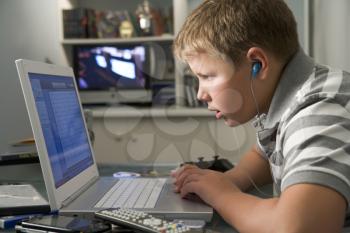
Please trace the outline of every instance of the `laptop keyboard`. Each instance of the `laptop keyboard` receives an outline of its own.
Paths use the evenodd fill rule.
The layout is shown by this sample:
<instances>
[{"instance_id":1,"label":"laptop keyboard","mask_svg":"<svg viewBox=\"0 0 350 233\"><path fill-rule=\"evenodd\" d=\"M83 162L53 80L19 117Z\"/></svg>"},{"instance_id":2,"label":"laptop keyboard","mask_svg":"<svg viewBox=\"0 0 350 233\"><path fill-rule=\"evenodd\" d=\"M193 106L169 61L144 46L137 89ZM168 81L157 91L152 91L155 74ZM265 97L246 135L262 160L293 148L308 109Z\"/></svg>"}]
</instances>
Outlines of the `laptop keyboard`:
<instances>
[{"instance_id":1,"label":"laptop keyboard","mask_svg":"<svg viewBox=\"0 0 350 233\"><path fill-rule=\"evenodd\" d=\"M165 185L166 179L162 178L154 179L156 178L139 178L137 179L122 179L117 182L102 198L95 206L95 208L115 208L119 207L132 208L154 208L162 190L163 186Z\"/></svg>"}]
</instances>

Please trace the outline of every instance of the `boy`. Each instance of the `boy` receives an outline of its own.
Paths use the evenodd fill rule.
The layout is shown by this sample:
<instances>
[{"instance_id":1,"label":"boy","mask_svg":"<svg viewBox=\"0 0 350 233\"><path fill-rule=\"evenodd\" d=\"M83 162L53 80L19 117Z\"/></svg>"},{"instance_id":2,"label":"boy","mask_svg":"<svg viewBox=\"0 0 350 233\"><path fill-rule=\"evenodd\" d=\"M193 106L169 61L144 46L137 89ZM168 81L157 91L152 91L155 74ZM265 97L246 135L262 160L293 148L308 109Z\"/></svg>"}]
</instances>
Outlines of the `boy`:
<instances>
[{"instance_id":1,"label":"boy","mask_svg":"<svg viewBox=\"0 0 350 233\"><path fill-rule=\"evenodd\" d=\"M174 53L188 64L199 80L198 99L208 102L208 109L216 112L216 118L223 118L228 126L233 127L247 122L257 116L254 122L257 132L257 145L244 155L235 168L225 173L203 170L193 166L185 166L177 170L174 174L176 190L183 197L190 193L194 193L217 210L220 215L240 232L278 232L319 232L335 233L341 231L350 196L350 147L349 142L350 118L349 108L350 78L348 73L333 70L328 67L315 64L311 58L305 55L298 43L295 18L283 0L206 0L189 16L174 42ZM254 185L262 185L273 181L278 196L264 199L243 193Z\"/></svg>"}]
</instances>

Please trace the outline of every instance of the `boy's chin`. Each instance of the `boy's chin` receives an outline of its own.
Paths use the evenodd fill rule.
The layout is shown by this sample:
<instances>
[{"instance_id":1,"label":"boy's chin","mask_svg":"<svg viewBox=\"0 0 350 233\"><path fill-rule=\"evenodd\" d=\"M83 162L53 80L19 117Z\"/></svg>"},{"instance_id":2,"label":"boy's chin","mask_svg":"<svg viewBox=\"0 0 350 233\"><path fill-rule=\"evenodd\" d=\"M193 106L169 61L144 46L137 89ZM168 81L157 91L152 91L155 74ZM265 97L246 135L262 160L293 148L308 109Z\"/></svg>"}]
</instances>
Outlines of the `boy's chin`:
<instances>
[{"instance_id":1,"label":"boy's chin","mask_svg":"<svg viewBox=\"0 0 350 233\"><path fill-rule=\"evenodd\" d=\"M224 121L227 126L231 127L235 127L240 125L241 123L238 122L232 119L229 119L225 118Z\"/></svg>"}]
</instances>

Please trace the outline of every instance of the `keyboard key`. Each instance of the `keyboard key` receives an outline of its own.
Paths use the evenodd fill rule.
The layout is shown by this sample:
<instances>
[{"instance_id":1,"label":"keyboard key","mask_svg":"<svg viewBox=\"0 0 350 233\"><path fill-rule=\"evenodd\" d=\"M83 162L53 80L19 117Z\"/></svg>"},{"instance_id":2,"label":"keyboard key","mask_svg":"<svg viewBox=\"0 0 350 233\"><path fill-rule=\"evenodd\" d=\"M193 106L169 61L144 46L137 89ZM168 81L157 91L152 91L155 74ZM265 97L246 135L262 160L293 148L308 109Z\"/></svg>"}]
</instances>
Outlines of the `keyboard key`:
<instances>
[{"instance_id":1,"label":"keyboard key","mask_svg":"<svg viewBox=\"0 0 350 233\"><path fill-rule=\"evenodd\" d=\"M139 178L137 179L122 179L115 184L101 199L95 206L97 208L112 208L122 207L133 208L154 208L162 190L167 179L162 178L158 179L150 178Z\"/></svg>"}]
</instances>

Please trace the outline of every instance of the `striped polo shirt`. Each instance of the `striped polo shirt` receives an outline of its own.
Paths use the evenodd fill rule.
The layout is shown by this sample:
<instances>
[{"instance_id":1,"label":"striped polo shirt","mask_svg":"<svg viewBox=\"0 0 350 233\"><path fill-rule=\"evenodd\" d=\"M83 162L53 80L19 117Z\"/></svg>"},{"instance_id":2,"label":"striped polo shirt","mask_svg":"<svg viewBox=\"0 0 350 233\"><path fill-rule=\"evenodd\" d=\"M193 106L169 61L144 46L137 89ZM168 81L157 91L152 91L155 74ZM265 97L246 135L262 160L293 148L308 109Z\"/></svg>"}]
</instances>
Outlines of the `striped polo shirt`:
<instances>
[{"instance_id":1,"label":"striped polo shirt","mask_svg":"<svg viewBox=\"0 0 350 233\"><path fill-rule=\"evenodd\" d=\"M284 70L273 97L268 113L262 119L262 128L257 128L257 145L263 156L269 161L275 185L275 190L279 194L288 187L294 184L303 183L317 184L331 188L342 194L349 204L350 198L350 73L317 64L300 49L287 65Z\"/></svg>"}]
</instances>

